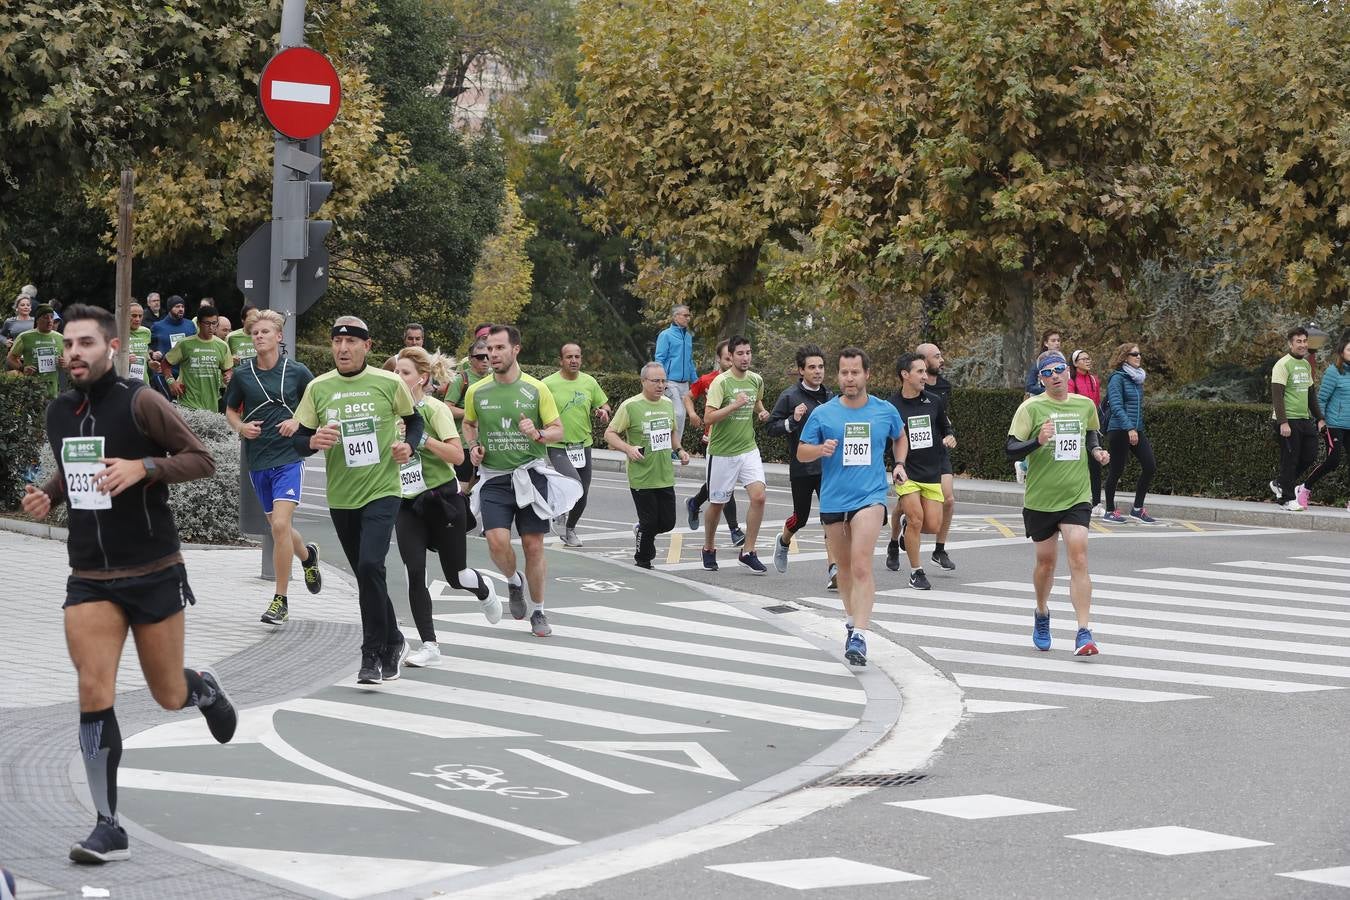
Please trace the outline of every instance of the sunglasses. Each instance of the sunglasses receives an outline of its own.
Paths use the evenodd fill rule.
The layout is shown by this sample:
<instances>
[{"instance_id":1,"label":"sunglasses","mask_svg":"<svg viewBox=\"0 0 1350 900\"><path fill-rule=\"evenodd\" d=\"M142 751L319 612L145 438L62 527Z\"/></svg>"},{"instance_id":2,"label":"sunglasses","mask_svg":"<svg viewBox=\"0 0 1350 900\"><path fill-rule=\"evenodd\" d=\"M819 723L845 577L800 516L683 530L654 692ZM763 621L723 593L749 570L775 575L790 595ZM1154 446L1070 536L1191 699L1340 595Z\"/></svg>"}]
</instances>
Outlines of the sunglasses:
<instances>
[{"instance_id":1,"label":"sunglasses","mask_svg":"<svg viewBox=\"0 0 1350 900\"><path fill-rule=\"evenodd\" d=\"M470 357L475 360L488 360L489 356L486 354L474 354Z\"/></svg>"},{"instance_id":2,"label":"sunglasses","mask_svg":"<svg viewBox=\"0 0 1350 900\"><path fill-rule=\"evenodd\" d=\"M1137 357L1141 356L1141 351L1132 351L1126 355L1132 357Z\"/></svg>"},{"instance_id":3,"label":"sunglasses","mask_svg":"<svg viewBox=\"0 0 1350 900\"><path fill-rule=\"evenodd\" d=\"M1054 366L1045 368L1039 371L1039 375L1042 377L1050 377L1057 374L1062 374L1067 370L1067 366L1064 364L1058 364Z\"/></svg>"}]
</instances>

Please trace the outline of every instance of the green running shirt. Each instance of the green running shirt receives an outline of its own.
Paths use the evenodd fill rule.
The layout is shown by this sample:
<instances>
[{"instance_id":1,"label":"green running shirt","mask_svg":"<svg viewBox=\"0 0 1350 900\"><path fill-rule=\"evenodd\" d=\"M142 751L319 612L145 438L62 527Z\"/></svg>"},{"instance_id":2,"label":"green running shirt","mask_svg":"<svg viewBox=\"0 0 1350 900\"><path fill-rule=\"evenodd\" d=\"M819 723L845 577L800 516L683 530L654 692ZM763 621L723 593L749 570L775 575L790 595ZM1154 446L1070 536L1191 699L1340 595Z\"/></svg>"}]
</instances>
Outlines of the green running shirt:
<instances>
[{"instance_id":1,"label":"green running shirt","mask_svg":"<svg viewBox=\"0 0 1350 900\"><path fill-rule=\"evenodd\" d=\"M1059 512L1091 500L1091 492L1086 433L1100 429L1096 405L1086 396L1071 393L1062 401L1053 401L1047 393L1024 400L1015 413L1008 433L1021 442L1037 435L1046 420L1055 422L1055 437L1028 455L1024 507L1036 511Z\"/></svg>"},{"instance_id":2,"label":"green running shirt","mask_svg":"<svg viewBox=\"0 0 1350 900\"><path fill-rule=\"evenodd\" d=\"M671 452L674 447L672 436L675 423L675 411L672 401L664 396L652 402L640 394L623 401L608 426L627 442L642 448L644 455L641 461L626 460L628 481L633 490L674 487L674 469Z\"/></svg>"},{"instance_id":3,"label":"green running shirt","mask_svg":"<svg viewBox=\"0 0 1350 900\"><path fill-rule=\"evenodd\" d=\"M729 369L714 379L708 390L705 402L705 410L720 408L733 402L739 394L749 394L749 402L735 412L712 426L708 450L709 455L721 457L739 455L757 447L754 429L756 404L763 396L763 379L758 373L749 370L744 378L736 378L734 369Z\"/></svg>"},{"instance_id":4,"label":"green running shirt","mask_svg":"<svg viewBox=\"0 0 1350 900\"><path fill-rule=\"evenodd\" d=\"M1310 418L1308 393L1313 381L1311 365L1306 358L1301 359L1287 353L1274 364L1271 377L1272 384L1284 385L1284 406L1287 420L1301 420Z\"/></svg>"},{"instance_id":5,"label":"green running shirt","mask_svg":"<svg viewBox=\"0 0 1350 900\"><path fill-rule=\"evenodd\" d=\"M134 380L141 380L148 384L149 378L149 355L151 336L151 330L143 326L132 331L129 336L128 377Z\"/></svg>"},{"instance_id":6,"label":"green running shirt","mask_svg":"<svg viewBox=\"0 0 1350 900\"><path fill-rule=\"evenodd\" d=\"M55 398L59 392L58 360L63 353L62 335L54 330L44 333L33 328L18 335L11 346L10 353L18 356L23 367L34 367L37 371L36 377L45 385L48 397Z\"/></svg>"},{"instance_id":7,"label":"green running shirt","mask_svg":"<svg viewBox=\"0 0 1350 900\"><path fill-rule=\"evenodd\" d=\"M404 497L415 496L423 490L435 488L454 480L456 476L453 468L434 453L430 448L424 446L415 451L411 460L400 467L400 479ZM452 413L445 403L431 396L425 396L416 406L424 421L424 434L426 438L447 441L460 438Z\"/></svg>"},{"instance_id":8,"label":"green running shirt","mask_svg":"<svg viewBox=\"0 0 1350 900\"><path fill-rule=\"evenodd\" d=\"M256 357L257 352L251 337L242 328L229 332L226 341L232 356L238 358L240 362Z\"/></svg>"},{"instance_id":9,"label":"green running shirt","mask_svg":"<svg viewBox=\"0 0 1350 900\"><path fill-rule=\"evenodd\" d=\"M513 470L535 459L545 458L547 451L546 445L527 438L519 429L519 421L522 415L529 417L538 429L560 418L552 393L540 380L521 372L516 381L501 384L493 376L471 384L465 396L464 422L477 424L479 441L484 448L483 466L500 471Z\"/></svg>"},{"instance_id":10,"label":"green running shirt","mask_svg":"<svg viewBox=\"0 0 1350 900\"><path fill-rule=\"evenodd\" d=\"M219 338L212 336L205 338L194 335L179 341L164 357L168 362L179 367L178 380L184 384L185 392L178 402L184 407L218 412L223 382L223 372L233 367L233 360L227 344Z\"/></svg>"},{"instance_id":11,"label":"green running shirt","mask_svg":"<svg viewBox=\"0 0 1350 900\"><path fill-rule=\"evenodd\" d=\"M544 379L543 383L552 394L564 427L563 442L548 445L557 448L584 446L588 447L594 444L591 418L593 411L608 402L608 397L591 375L581 372L572 380L566 379L561 372L556 372Z\"/></svg>"}]
</instances>

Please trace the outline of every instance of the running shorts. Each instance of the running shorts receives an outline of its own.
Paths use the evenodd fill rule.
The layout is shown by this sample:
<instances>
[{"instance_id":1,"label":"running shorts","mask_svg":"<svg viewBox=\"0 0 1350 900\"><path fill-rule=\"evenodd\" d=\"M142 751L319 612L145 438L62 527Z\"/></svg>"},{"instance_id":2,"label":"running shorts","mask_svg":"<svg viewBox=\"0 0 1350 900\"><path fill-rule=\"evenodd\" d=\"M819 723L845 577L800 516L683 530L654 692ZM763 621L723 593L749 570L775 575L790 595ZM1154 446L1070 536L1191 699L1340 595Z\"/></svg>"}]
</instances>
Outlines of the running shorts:
<instances>
[{"instance_id":1,"label":"running shorts","mask_svg":"<svg viewBox=\"0 0 1350 900\"><path fill-rule=\"evenodd\" d=\"M728 456L716 456L708 458L708 481L710 502L724 504L730 500L736 487L741 487L755 483L765 484L765 476L759 449L755 448L744 453Z\"/></svg>"},{"instance_id":2,"label":"running shorts","mask_svg":"<svg viewBox=\"0 0 1350 900\"><path fill-rule=\"evenodd\" d=\"M67 597L62 607L69 607L89 602L104 601L112 602L122 609L131 625L153 624L165 620L196 601L187 580L185 566L180 563L147 575L107 580L90 579L70 575L67 584Z\"/></svg>"},{"instance_id":3,"label":"running shorts","mask_svg":"<svg viewBox=\"0 0 1350 900\"><path fill-rule=\"evenodd\" d=\"M1088 527L1091 520L1091 503L1083 502L1065 510L1048 512L1023 508L1023 514L1026 536L1035 542L1041 542L1053 538L1058 534L1059 526L1064 524Z\"/></svg>"},{"instance_id":4,"label":"running shorts","mask_svg":"<svg viewBox=\"0 0 1350 900\"><path fill-rule=\"evenodd\" d=\"M895 494L901 497L917 492L924 499L939 503L943 503L945 499L940 483L923 483L910 479L895 486Z\"/></svg>"},{"instance_id":5,"label":"running shorts","mask_svg":"<svg viewBox=\"0 0 1350 900\"><path fill-rule=\"evenodd\" d=\"M827 513L822 511L820 517L821 525L830 525L842 523L850 523L859 512L875 507L881 507L883 514L882 526L888 524L888 515L885 504L873 504L846 512Z\"/></svg>"},{"instance_id":6,"label":"running shorts","mask_svg":"<svg viewBox=\"0 0 1350 900\"><path fill-rule=\"evenodd\" d=\"M500 528L509 530L514 524L519 534L546 534L552 529L549 520L540 518L530 506L522 508L516 506L515 494L511 475L500 475L484 483L479 490L480 522L485 530ZM529 476L537 489L547 497L547 483L544 474L530 470Z\"/></svg>"},{"instance_id":7,"label":"running shorts","mask_svg":"<svg viewBox=\"0 0 1350 900\"><path fill-rule=\"evenodd\" d=\"M303 482L303 463L298 461L286 465L250 472L249 474L264 513L271 514L276 500L293 502L298 505L301 498Z\"/></svg>"}]
</instances>

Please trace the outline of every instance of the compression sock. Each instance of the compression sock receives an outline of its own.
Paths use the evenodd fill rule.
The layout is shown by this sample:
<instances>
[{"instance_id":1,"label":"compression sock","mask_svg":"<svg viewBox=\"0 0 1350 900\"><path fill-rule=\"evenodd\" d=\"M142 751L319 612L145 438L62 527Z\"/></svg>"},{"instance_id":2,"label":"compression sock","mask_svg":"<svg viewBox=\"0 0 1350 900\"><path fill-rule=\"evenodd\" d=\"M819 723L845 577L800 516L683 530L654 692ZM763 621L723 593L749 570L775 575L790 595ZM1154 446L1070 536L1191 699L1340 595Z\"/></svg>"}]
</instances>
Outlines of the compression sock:
<instances>
[{"instance_id":1,"label":"compression sock","mask_svg":"<svg viewBox=\"0 0 1350 900\"><path fill-rule=\"evenodd\" d=\"M480 600L486 599L488 595L488 588L485 580L475 569L467 568L457 573L457 578L461 589L472 592Z\"/></svg>"},{"instance_id":2,"label":"compression sock","mask_svg":"<svg viewBox=\"0 0 1350 900\"><path fill-rule=\"evenodd\" d=\"M194 707L201 708L207 707L214 703L217 697L217 690L204 680L199 672L184 668L184 675L187 682L187 698L182 708Z\"/></svg>"},{"instance_id":3,"label":"compression sock","mask_svg":"<svg viewBox=\"0 0 1350 900\"><path fill-rule=\"evenodd\" d=\"M117 773L122 751L122 739L113 707L101 711L81 713L79 740L89 788L99 817L116 825Z\"/></svg>"}]
</instances>

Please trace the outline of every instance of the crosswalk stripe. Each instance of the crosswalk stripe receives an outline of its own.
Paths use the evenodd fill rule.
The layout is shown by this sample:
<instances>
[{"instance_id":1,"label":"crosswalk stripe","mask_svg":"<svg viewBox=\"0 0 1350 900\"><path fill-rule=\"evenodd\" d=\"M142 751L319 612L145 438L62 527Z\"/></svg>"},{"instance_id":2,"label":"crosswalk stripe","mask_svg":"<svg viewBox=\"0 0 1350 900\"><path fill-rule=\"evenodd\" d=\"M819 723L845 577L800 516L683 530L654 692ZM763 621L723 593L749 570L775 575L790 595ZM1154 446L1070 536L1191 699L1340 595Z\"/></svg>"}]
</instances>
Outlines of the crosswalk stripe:
<instances>
[{"instance_id":1,"label":"crosswalk stripe","mask_svg":"<svg viewBox=\"0 0 1350 900\"><path fill-rule=\"evenodd\" d=\"M1342 567L1301 565L1284 561L1276 562L1269 562L1250 560L1221 562L1217 565L1236 568L1260 570L1265 572L1274 571L1283 571L1300 574L1340 576L1350 575L1350 570Z\"/></svg>"},{"instance_id":2,"label":"crosswalk stripe","mask_svg":"<svg viewBox=\"0 0 1350 900\"><path fill-rule=\"evenodd\" d=\"M118 784L120 788L197 794L205 796L293 802L387 810L409 811L406 807L334 785L286 781L280 781L121 767L118 771Z\"/></svg>"},{"instance_id":3,"label":"crosswalk stripe","mask_svg":"<svg viewBox=\"0 0 1350 900\"><path fill-rule=\"evenodd\" d=\"M1342 594L1326 595L1328 586L1325 581L1305 580L1283 576L1178 567L1163 567L1143 570L1143 574L1153 574L1189 578L1209 579L1224 582L1235 582L1245 585L1257 584L1288 588L1294 591L1289 599L1296 599L1350 606L1350 596ZM1283 569L1282 563L1266 567L1267 571Z\"/></svg>"},{"instance_id":4,"label":"crosswalk stripe","mask_svg":"<svg viewBox=\"0 0 1350 900\"><path fill-rule=\"evenodd\" d=\"M665 602L660 605L664 607L701 612L730 617L758 621L757 617L743 610L725 603L713 600L696 600L692 601L685 601Z\"/></svg>"},{"instance_id":5,"label":"crosswalk stripe","mask_svg":"<svg viewBox=\"0 0 1350 900\"><path fill-rule=\"evenodd\" d=\"M1203 593L1231 596L1240 589L1230 586L1213 585L1191 582L1179 582L1175 580L1151 579L1094 574L1092 578L1094 583L1112 584L1144 588L1156 588L1174 590L1185 590ZM1324 597L1310 596L1305 592L1281 591L1269 589L1253 590L1242 590L1243 595L1259 599L1282 600L1301 602L1344 603L1344 599L1329 599ZM1209 573L1204 577L1214 577L1214 573Z\"/></svg>"},{"instance_id":6,"label":"crosswalk stripe","mask_svg":"<svg viewBox=\"0 0 1350 900\"><path fill-rule=\"evenodd\" d=\"M1061 709L1064 707L1052 705L967 698L963 700L966 712L983 714Z\"/></svg>"},{"instance_id":7,"label":"crosswalk stripe","mask_svg":"<svg viewBox=\"0 0 1350 900\"><path fill-rule=\"evenodd\" d=\"M979 688L1017 692L1146 703L1209 698L1201 695L1067 683L1051 681L976 675L967 673L953 673L953 677L962 688Z\"/></svg>"},{"instance_id":8,"label":"crosswalk stripe","mask_svg":"<svg viewBox=\"0 0 1350 900\"><path fill-rule=\"evenodd\" d=\"M243 869L258 871L343 898L362 898L413 887L420 884L478 870L476 866L409 859L371 857L346 854L325 854L285 849L241 847L186 843L186 847L233 864Z\"/></svg>"},{"instance_id":9,"label":"crosswalk stripe","mask_svg":"<svg viewBox=\"0 0 1350 900\"><path fill-rule=\"evenodd\" d=\"M299 698L280 705L277 709L335 719L354 723L405 731L443 739L514 737L528 737L537 736L530 733L449 718L424 715L354 703L343 703L310 698Z\"/></svg>"},{"instance_id":10,"label":"crosswalk stripe","mask_svg":"<svg viewBox=\"0 0 1350 900\"><path fill-rule=\"evenodd\" d=\"M949 662L1060 673L1071 673L1083 676L1117 678L1204 687L1213 687L1287 694L1341 689L1335 686L1300 683L1142 667L1115 665L1094 660L1090 663L1041 657L1036 658L942 648L919 647L922 651L936 659Z\"/></svg>"},{"instance_id":11,"label":"crosswalk stripe","mask_svg":"<svg viewBox=\"0 0 1350 900\"><path fill-rule=\"evenodd\" d=\"M641 735L708 733L722 730L579 706L535 699L525 696L473 690L405 677L397 681L384 683L381 692L435 702L483 709L526 717L541 718ZM339 685L349 691L365 690L354 685Z\"/></svg>"},{"instance_id":12,"label":"crosswalk stripe","mask_svg":"<svg viewBox=\"0 0 1350 900\"><path fill-rule=\"evenodd\" d=\"M1350 557L1327 556L1321 555L1312 555L1310 556L1297 556L1292 558L1309 561L1322 562L1350 565Z\"/></svg>"},{"instance_id":13,"label":"crosswalk stripe","mask_svg":"<svg viewBox=\"0 0 1350 900\"><path fill-rule=\"evenodd\" d=\"M1201 609L1216 609L1238 612L1330 620L1340 622L1350 621L1350 613L1334 610L1222 600L1200 597L1191 597L1106 589L1093 585L1093 600L1106 599L1149 604L1183 606ZM1023 582L997 581L972 584L967 586L973 587L1024 592L1034 592L1034 587ZM1052 593L1068 596L1068 584L1056 584L1052 589Z\"/></svg>"},{"instance_id":14,"label":"crosswalk stripe","mask_svg":"<svg viewBox=\"0 0 1350 900\"><path fill-rule=\"evenodd\" d=\"M1343 666L1286 660L1174 650L1119 643L1111 641L1104 653L1111 658L1134 658L1260 671L1275 671L1293 674L1346 678L1350 678L1350 666ZM1029 633L1016 634L887 621L886 626L888 630L907 635L1019 647L1031 646ZM1054 625L1051 629L1073 635L1077 626L1071 622L1066 625Z\"/></svg>"},{"instance_id":15,"label":"crosswalk stripe","mask_svg":"<svg viewBox=\"0 0 1350 900\"><path fill-rule=\"evenodd\" d=\"M855 686L824 685L784 679L776 676L764 676L723 669L693 666L659 660L592 651L562 644L520 640L463 634L440 634L439 641L442 646L476 647L535 658L578 663L667 676L710 684L745 688L845 703L866 703L865 694ZM465 659L465 671L480 671L475 660Z\"/></svg>"},{"instance_id":16,"label":"crosswalk stripe","mask_svg":"<svg viewBox=\"0 0 1350 900\"><path fill-rule=\"evenodd\" d=\"M588 640L619 648L634 648L721 660L733 653L737 661L801 672L810 672L846 678L852 681L853 677L841 663L827 660L806 658L784 653L773 653L669 639L629 633L586 628L569 624L564 634L567 639ZM482 616L475 614L447 614L434 616L436 620L454 624L487 628Z\"/></svg>"},{"instance_id":17,"label":"crosswalk stripe","mask_svg":"<svg viewBox=\"0 0 1350 900\"><path fill-rule=\"evenodd\" d=\"M691 619L678 618L609 607L569 607L549 608L549 614L567 617L576 616L621 624L628 626L653 628L678 631L683 633L718 637L732 640L786 647L815 648L805 640L783 633L736 628L719 623L709 623Z\"/></svg>"},{"instance_id":18,"label":"crosswalk stripe","mask_svg":"<svg viewBox=\"0 0 1350 900\"><path fill-rule=\"evenodd\" d=\"M783 706L714 695L669 689L533 667L511 665L481 660L447 659L436 672L448 672L492 678L597 696L640 701L645 704L656 704L817 730L842 730L851 727L858 719L854 716L842 716Z\"/></svg>"}]
</instances>

